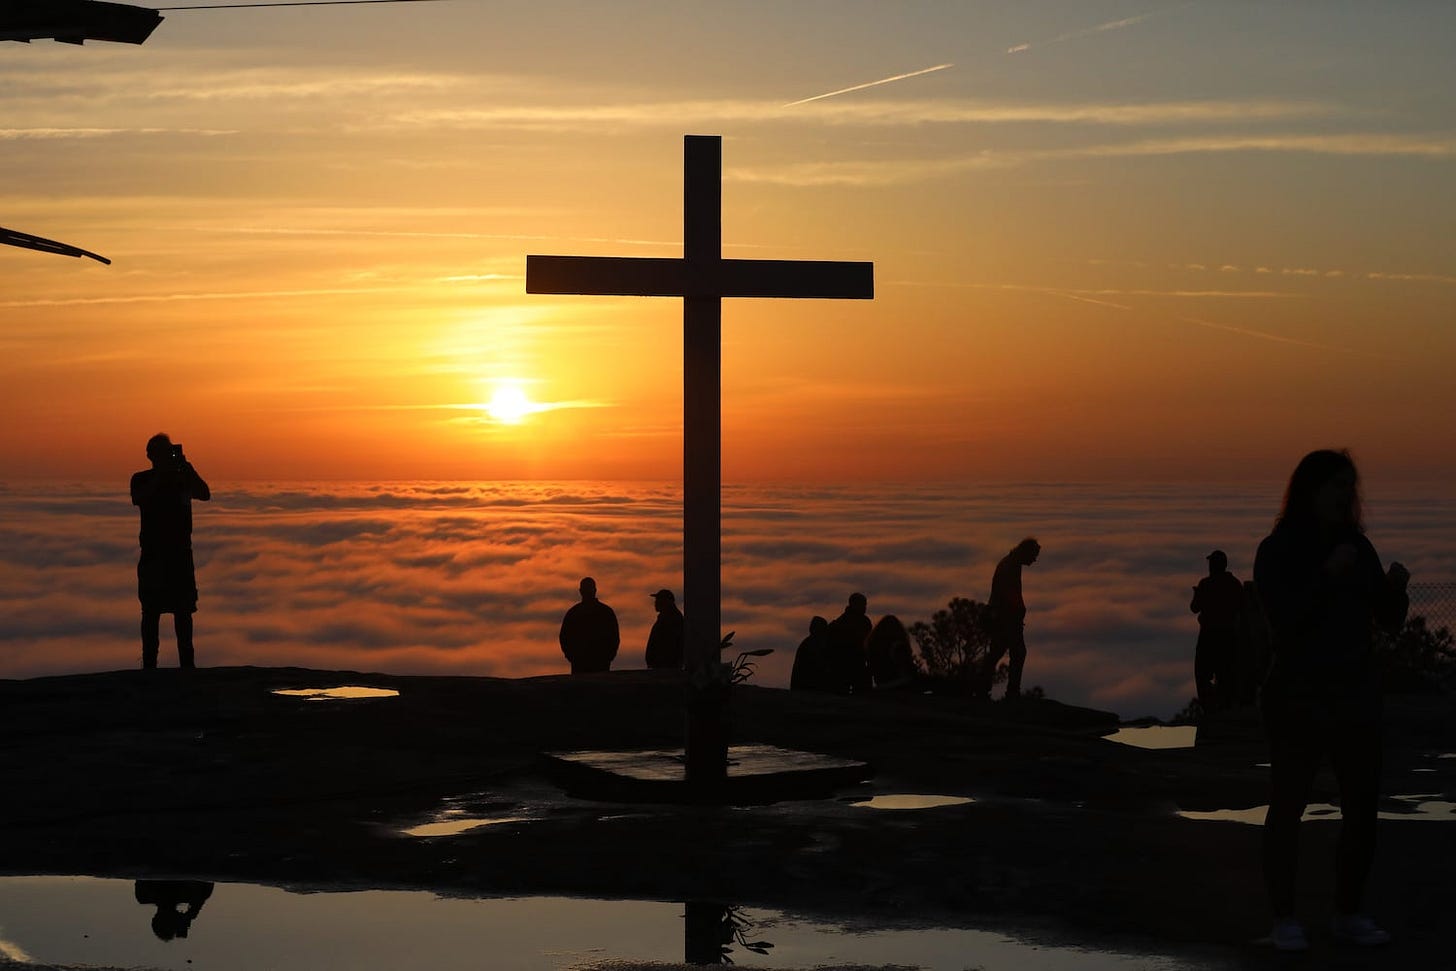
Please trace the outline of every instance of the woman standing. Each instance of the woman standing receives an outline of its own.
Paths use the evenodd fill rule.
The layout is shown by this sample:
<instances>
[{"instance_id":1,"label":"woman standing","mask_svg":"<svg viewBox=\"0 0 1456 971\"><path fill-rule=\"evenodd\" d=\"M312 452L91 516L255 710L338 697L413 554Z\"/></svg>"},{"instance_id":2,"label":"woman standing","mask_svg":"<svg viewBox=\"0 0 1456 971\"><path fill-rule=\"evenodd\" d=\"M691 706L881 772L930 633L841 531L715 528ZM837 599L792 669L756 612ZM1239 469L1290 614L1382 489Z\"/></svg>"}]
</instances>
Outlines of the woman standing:
<instances>
[{"instance_id":1,"label":"woman standing","mask_svg":"<svg viewBox=\"0 0 1456 971\"><path fill-rule=\"evenodd\" d=\"M1376 627L1398 632L1406 616L1408 571L1397 562L1386 571L1363 529L1357 470L1348 451L1319 450L1304 456L1292 474L1274 530L1258 547L1253 577L1271 629L1274 655L1260 700L1271 760L1271 797L1263 831L1263 870L1274 914L1273 945L1280 950L1307 950L1307 934L1294 915L1298 828L1320 763L1329 756L1339 783L1342 820L1337 853L1336 915L1331 926L1338 940L1363 945L1387 944L1391 936L1361 911L1362 892L1374 857L1381 750L1381 696L1374 645Z\"/></svg>"}]
</instances>

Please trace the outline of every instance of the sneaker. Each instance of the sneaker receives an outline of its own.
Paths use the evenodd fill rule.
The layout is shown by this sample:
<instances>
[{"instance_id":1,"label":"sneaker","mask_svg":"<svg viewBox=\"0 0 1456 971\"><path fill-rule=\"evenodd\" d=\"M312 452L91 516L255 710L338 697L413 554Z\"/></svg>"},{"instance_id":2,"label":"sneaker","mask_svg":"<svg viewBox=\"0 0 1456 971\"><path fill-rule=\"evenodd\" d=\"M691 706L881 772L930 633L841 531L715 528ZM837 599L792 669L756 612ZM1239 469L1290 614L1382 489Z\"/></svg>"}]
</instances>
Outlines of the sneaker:
<instances>
[{"instance_id":1,"label":"sneaker","mask_svg":"<svg viewBox=\"0 0 1456 971\"><path fill-rule=\"evenodd\" d=\"M1390 942L1392 936L1379 926L1369 917L1363 914L1339 915L1332 920L1332 930L1336 939L1342 942L1365 946L1380 946Z\"/></svg>"},{"instance_id":2,"label":"sneaker","mask_svg":"<svg viewBox=\"0 0 1456 971\"><path fill-rule=\"evenodd\" d=\"M1276 921L1270 934L1270 938L1274 948L1280 951L1304 951L1309 949L1309 943L1305 929L1301 923L1292 919L1284 919Z\"/></svg>"}]
</instances>

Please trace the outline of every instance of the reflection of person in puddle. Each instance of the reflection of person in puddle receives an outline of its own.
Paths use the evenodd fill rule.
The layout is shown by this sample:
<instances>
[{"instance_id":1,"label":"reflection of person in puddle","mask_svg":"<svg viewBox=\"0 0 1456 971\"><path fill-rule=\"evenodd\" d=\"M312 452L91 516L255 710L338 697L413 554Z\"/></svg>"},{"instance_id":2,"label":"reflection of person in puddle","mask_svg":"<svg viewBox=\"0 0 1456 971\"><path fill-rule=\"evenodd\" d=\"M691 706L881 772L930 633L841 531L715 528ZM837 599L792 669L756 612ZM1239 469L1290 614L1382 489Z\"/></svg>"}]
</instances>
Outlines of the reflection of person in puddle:
<instances>
[{"instance_id":1,"label":"reflection of person in puddle","mask_svg":"<svg viewBox=\"0 0 1456 971\"><path fill-rule=\"evenodd\" d=\"M1372 640L1377 627L1398 632L1408 611L1407 570L1395 562L1386 571L1363 529L1356 467L1348 452L1323 450L1305 455L1292 474L1275 528L1258 548L1253 574L1272 634L1273 658L1260 698L1271 763L1271 797L1263 832L1263 868L1275 920L1271 942L1282 951L1307 950L1308 936L1294 915L1298 827L1309 799L1315 774L1327 756L1332 762L1340 793L1342 822L1337 852L1335 937L1344 942L1367 946L1387 943L1391 936L1360 911L1363 889L1374 858L1378 810L1382 711L1378 661Z\"/></svg>"},{"instance_id":2,"label":"reflection of person in puddle","mask_svg":"<svg viewBox=\"0 0 1456 971\"><path fill-rule=\"evenodd\" d=\"M164 941L187 937L190 926L213 891L214 884L210 882L183 880L138 880L135 884L135 898L139 904L155 905L157 909L151 921L152 930L156 937Z\"/></svg>"}]
</instances>

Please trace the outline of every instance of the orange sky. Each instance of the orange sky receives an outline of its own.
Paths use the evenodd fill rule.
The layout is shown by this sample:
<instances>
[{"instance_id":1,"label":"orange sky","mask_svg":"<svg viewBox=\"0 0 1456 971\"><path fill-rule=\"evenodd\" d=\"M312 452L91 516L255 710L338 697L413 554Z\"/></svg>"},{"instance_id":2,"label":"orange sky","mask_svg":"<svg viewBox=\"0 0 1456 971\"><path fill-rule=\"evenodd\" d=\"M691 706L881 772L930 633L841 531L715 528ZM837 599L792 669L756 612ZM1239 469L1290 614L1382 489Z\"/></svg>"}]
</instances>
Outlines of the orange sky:
<instances>
[{"instance_id":1,"label":"orange sky","mask_svg":"<svg viewBox=\"0 0 1456 971\"><path fill-rule=\"evenodd\" d=\"M165 428L213 478L675 478L681 459L681 312L678 300L526 296L526 253L679 256L682 134L723 134L725 256L875 261L875 301L726 301L724 315L724 467L727 480L1262 478L1318 445L1351 445L1372 476L1441 480L1456 467L1456 445L1438 424L1456 408L1456 253L1450 245L1456 76L1444 49L1454 14L1429 4L1330 13L1317 5L1141 8L1115 2L1049 4L1030 14L971 3L905 11L898 5L738 5L728 12L455 2L418 7L172 14L145 47L12 45L0 50L0 224L103 252L111 267L16 249L0 250L0 477L113 478L142 464L145 437ZM504 384L544 407L511 425L482 408ZM952 66L791 106L790 102L939 65Z\"/></svg>"}]
</instances>

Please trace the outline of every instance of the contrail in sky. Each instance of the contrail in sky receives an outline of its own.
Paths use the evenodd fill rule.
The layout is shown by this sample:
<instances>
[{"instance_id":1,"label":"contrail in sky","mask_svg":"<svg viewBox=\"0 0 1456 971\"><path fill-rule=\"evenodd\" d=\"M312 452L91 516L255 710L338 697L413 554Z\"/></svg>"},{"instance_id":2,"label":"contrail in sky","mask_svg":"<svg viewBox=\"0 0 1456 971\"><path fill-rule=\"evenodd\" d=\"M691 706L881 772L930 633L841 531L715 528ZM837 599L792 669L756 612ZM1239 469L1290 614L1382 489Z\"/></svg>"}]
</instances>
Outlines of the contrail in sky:
<instances>
[{"instance_id":1,"label":"contrail in sky","mask_svg":"<svg viewBox=\"0 0 1456 971\"><path fill-rule=\"evenodd\" d=\"M943 70L954 66L951 62L930 67L840 89L791 102L781 106L786 108L869 88L926 74Z\"/></svg>"},{"instance_id":2,"label":"contrail in sky","mask_svg":"<svg viewBox=\"0 0 1456 971\"><path fill-rule=\"evenodd\" d=\"M1391 362L1408 363L1405 359L1349 347L1298 339L1257 330L1214 322L1199 318L1181 315L1173 315L1176 320L1208 328L1280 343L1321 350L1367 357Z\"/></svg>"},{"instance_id":3,"label":"contrail in sky","mask_svg":"<svg viewBox=\"0 0 1456 971\"><path fill-rule=\"evenodd\" d=\"M1067 32L1044 41L1022 43L1007 49L1006 54L1020 53L1033 48L1058 43L1098 33L1121 29L1139 24L1151 18L1178 8L1170 8L1166 10L1155 11L1104 23L1091 27Z\"/></svg>"}]
</instances>

